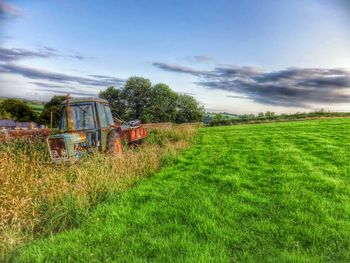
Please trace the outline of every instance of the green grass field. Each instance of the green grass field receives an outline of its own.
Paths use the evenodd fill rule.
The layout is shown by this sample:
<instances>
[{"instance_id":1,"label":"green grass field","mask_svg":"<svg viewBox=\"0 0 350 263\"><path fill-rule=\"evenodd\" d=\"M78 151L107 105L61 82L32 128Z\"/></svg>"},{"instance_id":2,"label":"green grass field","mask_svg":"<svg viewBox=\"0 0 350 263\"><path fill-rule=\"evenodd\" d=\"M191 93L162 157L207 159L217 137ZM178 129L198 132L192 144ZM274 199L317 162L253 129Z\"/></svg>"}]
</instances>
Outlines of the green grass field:
<instances>
[{"instance_id":1,"label":"green grass field","mask_svg":"<svg viewBox=\"0 0 350 263\"><path fill-rule=\"evenodd\" d=\"M149 261L164 262L303 262L350 262L350 118L329 120L277 123L201 129L197 141L180 156L169 160L164 168L103 204L99 205L79 228L58 234L32 243L16 252L12 261L25 262L45 261L54 262L145 262Z\"/></svg>"},{"instance_id":2,"label":"green grass field","mask_svg":"<svg viewBox=\"0 0 350 263\"><path fill-rule=\"evenodd\" d=\"M43 111L44 107L44 104L40 103L41 102L30 101L26 103L28 104L28 106L32 108L35 112L39 114Z\"/></svg>"}]
</instances>

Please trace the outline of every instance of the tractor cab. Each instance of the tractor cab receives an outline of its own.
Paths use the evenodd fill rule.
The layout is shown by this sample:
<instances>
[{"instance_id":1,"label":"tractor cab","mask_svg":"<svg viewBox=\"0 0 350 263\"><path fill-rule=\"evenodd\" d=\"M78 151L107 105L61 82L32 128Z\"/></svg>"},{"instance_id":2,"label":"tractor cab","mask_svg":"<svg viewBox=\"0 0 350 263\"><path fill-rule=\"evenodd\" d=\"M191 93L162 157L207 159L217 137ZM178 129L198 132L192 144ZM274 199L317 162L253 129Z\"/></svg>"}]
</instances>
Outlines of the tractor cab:
<instances>
[{"instance_id":1,"label":"tractor cab","mask_svg":"<svg viewBox=\"0 0 350 263\"><path fill-rule=\"evenodd\" d=\"M60 132L77 133L85 135L88 141L90 147L94 147L101 148L101 150L106 150L106 140L104 140L109 132L115 128L115 124L113 118L108 102L105 100L96 98L94 99L80 99L70 100L68 106L67 100L63 101L61 111L61 117L59 127Z\"/></svg>"},{"instance_id":2,"label":"tractor cab","mask_svg":"<svg viewBox=\"0 0 350 263\"><path fill-rule=\"evenodd\" d=\"M114 122L114 120L107 100L96 98L85 98L71 99L68 95L66 100L62 102L61 109L61 117L59 125L59 134L48 137L48 144L50 153L53 163L57 163L74 162L82 157L86 152L90 152L95 150L102 151L106 151L112 154L117 155L121 154L122 150L122 140L125 140L127 144L140 142L148 135L147 129L142 127L139 121L132 121L124 124L120 121Z\"/></svg>"},{"instance_id":3,"label":"tractor cab","mask_svg":"<svg viewBox=\"0 0 350 263\"><path fill-rule=\"evenodd\" d=\"M99 98L86 98L72 99L68 98L62 102L61 109L61 118L59 124L59 134L51 136L48 139L52 162L73 161L80 158L86 151L99 150L103 151L107 150L107 136L116 129L115 125L109 105L107 101ZM121 143L119 137L120 148L121 150Z\"/></svg>"}]
</instances>

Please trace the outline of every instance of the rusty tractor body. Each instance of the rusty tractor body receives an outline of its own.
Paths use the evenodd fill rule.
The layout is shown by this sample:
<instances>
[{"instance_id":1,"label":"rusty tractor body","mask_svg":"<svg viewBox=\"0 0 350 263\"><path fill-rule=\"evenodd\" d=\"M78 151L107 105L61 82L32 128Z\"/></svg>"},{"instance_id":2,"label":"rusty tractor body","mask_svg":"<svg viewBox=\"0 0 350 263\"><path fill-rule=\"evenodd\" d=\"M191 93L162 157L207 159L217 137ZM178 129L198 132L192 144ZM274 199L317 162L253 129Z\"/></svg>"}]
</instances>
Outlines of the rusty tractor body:
<instances>
[{"instance_id":1,"label":"rusty tractor body","mask_svg":"<svg viewBox=\"0 0 350 263\"><path fill-rule=\"evenodd\" d=\"M60 133L51 136L47 139L50 153L53 163L72 163L78 160L87 153L95 151L104 151L113 154L118 155L122 153L122 140L127 144L135 144L140 142L147 136L148 132L146 128L142 127L139 121L132 121L124 124L120 121L114 121L108 102L105 100L97 98L90 98L70 99L68 95L67 98L62 104L61 111L61 117L59 127Z\"/></svg>"}]
</instances>

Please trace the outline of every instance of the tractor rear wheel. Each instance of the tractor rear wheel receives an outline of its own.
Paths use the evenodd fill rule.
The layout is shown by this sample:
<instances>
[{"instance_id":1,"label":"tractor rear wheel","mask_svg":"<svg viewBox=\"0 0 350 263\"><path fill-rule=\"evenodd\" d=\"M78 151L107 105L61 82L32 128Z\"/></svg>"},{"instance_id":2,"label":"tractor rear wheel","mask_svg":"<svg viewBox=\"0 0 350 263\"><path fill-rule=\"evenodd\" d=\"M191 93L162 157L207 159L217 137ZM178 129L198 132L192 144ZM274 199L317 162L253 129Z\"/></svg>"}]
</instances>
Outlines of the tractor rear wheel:
<instances>
[{"instance_id":1,"label":"tractor rear wheel","mask_svg":"<svg viewBox=\"0 0 350 263\"><path fill-rule=\"evenodd\" d=\"M107 141L107 149L108 153L112 154L113 155L121 155L122 153L122 143L121 139L119 135L116 131L112 131L108 134Z\"/></svg>"}]
</instances>

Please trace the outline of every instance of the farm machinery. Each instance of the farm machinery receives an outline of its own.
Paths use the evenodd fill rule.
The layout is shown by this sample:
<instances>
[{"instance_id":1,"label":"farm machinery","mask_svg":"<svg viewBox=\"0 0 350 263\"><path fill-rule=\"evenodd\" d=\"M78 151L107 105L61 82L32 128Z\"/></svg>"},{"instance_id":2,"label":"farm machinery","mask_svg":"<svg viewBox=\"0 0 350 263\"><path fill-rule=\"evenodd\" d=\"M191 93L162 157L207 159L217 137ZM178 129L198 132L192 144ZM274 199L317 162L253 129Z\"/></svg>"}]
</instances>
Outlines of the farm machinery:
<instances>
[{"instance_id":1,"label":"farm machinery","mask_svg":"<svg viewBox=\"0 0 350 263\"><path fill-rule=\"evenodd\" d=\"M136 120L124 123L118 119L113 118L109 104L106 100L98 98L85 98L71 99L68 95L65 101L62 102L61 109L61 116L59 124L59 134L50 136L47 140L51 157L53 163L72 163L78 160L87 153L95 151L103 151L115 155L120 155L122 152L122 141L129 145L139 143L147 136L148 132L146 128L142 127L141 122Z\"/></svg>"}]
</instances>

